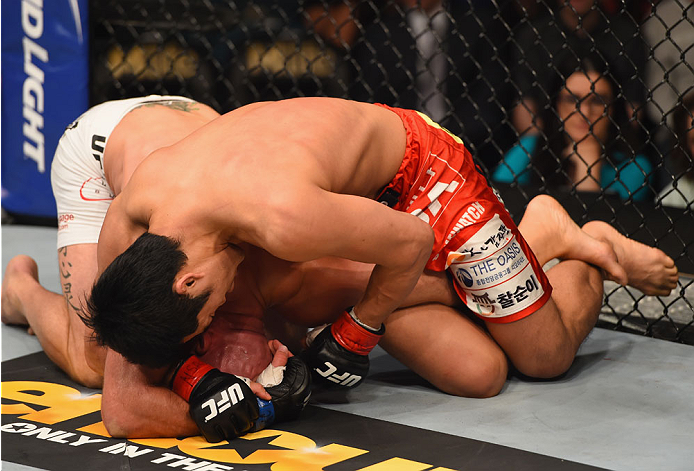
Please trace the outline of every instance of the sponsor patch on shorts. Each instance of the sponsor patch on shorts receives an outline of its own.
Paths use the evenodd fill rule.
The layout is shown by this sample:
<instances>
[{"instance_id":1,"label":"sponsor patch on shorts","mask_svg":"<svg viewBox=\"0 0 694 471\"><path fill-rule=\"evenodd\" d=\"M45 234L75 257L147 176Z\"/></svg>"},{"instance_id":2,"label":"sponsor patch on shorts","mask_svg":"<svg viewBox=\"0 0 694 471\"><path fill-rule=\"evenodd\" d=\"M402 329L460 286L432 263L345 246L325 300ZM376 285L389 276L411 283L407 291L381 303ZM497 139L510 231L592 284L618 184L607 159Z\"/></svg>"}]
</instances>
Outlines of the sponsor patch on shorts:
<instances>
[{"instance_id":1,"label":"sponsor patch on shorts","mask_svg":"<svg viewBox=\"0 0 694 471\"><path fill-rule=\"evenodd\" d=\"M70 213L60 213L58 217L58 232L64 232L68 230L70 222L75 220L74 214Z\"/></svg>"},{"instance_id":2,"label":"sponsor patch on shorts","mask_svg":"<svg viewBox=\"0 0 694 471\"><path fill-rule=\"evenodd\" d=\"M448 254L447 265L465 295L463 300L472 311L483 317L492 318L503 318L527 309L543 296L544 291L530 261L530 257L525 252L511 229L496 214L460 248Z\"/></svg>"},{"instance_id":3,"label":"sponsor patch on shorts","mask_svg":"<svg viewBox=\"0 0 694 471\"><path fill-rule=\"evenodd\" d=\"M108 201L113 200L115 196L112 192L104 178L98 177L92 177L85 181L80 188L80 196L83 201Z\"/></svg>"}]
</instances>

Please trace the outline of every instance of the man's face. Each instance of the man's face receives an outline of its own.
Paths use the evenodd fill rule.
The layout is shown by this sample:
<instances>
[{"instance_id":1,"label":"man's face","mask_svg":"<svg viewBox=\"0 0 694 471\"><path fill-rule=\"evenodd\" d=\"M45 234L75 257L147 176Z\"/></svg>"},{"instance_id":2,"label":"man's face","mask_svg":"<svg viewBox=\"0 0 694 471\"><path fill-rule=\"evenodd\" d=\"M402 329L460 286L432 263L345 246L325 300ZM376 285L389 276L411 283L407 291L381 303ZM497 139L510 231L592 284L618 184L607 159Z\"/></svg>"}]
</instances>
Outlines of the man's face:
<instances>
[{"instance_id":1,"label":"man's face","mask_svg":"<svg viewBox=\"0 0 694 471\"><path fill-rule=\"evenodd\" d=\"M208 328L212 321L218 308L223 305L226 299L221 293L221 290L214 290L210 295L207 302L203 307L197 316L198 326L195 332L184 338L184 342L185 342L202 333Z\"/></svg>"},{"instance_id":2,"label":"man's face","mask_svg":"<svg viewBox=\"0 0 694 471\"><path fill-rule=\"evenodd\" d=\"M580 71L571 75L566 81L565 87L561 90L557 100L557 110L559 117L564 122L564 129L574 143L580 142L588 137L593 137L605 145L608 135L610 122L609 117L612 113L612 103L613 99L611 87L608 81L595 72L584 73Z\"/></svg>"},{"instance_id":3,"label":"man's face","mask_svg":"<svg viewBox=\"0 0 694 471\"><path fill-rule=\"evenodd\" d=\"M238 267L245 257L243 253L237 246L229 246L222 251L215 254L205 261L203 277L195 281L196 287L189 293L194 296L209 292L210 294L208 300L201 310L197 317L198 321L198 327L194 333L184 338L184 342L203 332L210 324L218 308L226 302L226 294L233 289L235 277L237 273Z\"/></svg>"}]
</instances>

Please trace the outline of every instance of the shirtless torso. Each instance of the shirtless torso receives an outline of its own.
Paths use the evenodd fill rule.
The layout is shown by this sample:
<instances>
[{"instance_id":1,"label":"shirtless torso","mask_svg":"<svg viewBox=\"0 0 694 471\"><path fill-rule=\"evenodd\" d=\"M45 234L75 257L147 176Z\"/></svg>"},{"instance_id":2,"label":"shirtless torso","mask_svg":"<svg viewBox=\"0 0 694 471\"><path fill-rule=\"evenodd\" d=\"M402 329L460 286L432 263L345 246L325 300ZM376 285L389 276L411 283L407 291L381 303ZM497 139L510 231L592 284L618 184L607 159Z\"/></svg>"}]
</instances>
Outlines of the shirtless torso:
<instances>
[{"instance_id":1,"label":"shirtless torso","mask_svg":"<svg viewBox=\"0 0 694 471\"><path fill-rule=\"evenodd\" d=\"M323 259L314 262L296 263L282 261L257 248L252 248L238 270L234 290L227 295L225 304L218 309L212 322L206 331L191 341L192 350L206 362L219 368L223 371L255 379L272 360L272 355L268 346L268 339L278 339L293 352L298 352L307 328L334 321L347 304L358 301L368 280L371 266L342 259Z\"/></svg>"},{"instance_id":2,"label":"shirtless torso","mask_svg":"<svg viewBox=\"0 0 694 471\"><path fill-rule=\"evenodd\" d=\"M208 318L223 301L219 293L226 293L233 282L234 268L243 257L233 251L246 244L261 247L280 259L299 262L332 255L375 265L369 289L355 308L363 322L377 326L402 302L416 282L429 256L433 239L431 228L421 220L379 204L373 200L392 179L404 159L406 137L402 122L396 114L378 106L335 99L303 98L278 102L253 104L228 113L176 144L153 153L135 172L129 185L113 203L105 221L99 248L99 266L101 271L145 231L178 238L192 268L216 256L222 274L207 283L198 283L200 290L213 288L207 312ZM208 324L203 318L198 333Z\"/></svg>"}]
</instances>

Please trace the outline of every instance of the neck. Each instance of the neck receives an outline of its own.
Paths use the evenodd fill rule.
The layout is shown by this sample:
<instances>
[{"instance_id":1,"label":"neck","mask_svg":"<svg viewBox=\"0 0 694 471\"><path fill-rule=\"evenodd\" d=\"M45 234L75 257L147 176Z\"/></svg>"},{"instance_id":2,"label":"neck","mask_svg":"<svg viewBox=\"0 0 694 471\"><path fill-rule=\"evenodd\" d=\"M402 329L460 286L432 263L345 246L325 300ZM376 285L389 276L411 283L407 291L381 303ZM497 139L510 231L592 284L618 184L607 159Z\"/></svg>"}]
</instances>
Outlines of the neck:
<instances>
[{"instance_id":1,"label":"neck","mask_svg":"<svg viewBox=\"0 0 694 471\"><path fill-rule=\"evenodd\" d=\"M299 274L296 269L300 264L280 260L261 248L245 244L240 245L247 256L242 264L243 269L247 274L248 282L252 292L262 303L266 308L282 302L287 298L292 296L295 292Z\"/></svg>"},{"instance_id":2,"label":"neck","mask_svg":"<svg viewBox=\"0 0 694 471\"><path fill-rule=\"evenodd\" d=\"M265 309L271 301L262 290L262 284L263 278L258 276L257 271L258 266L257 259L252 253L248 253L243 262L239 265L233 290L227 296L227 305L234 307L234 312L241 313L247 313L261 317Z\"/></svg>"},{"instance_id":3,"label":"neck","mask_svg":"<svg viewBox=\"0 0 694 471\"><path fill-rule=\"evenodd\" d=\"M193 209L184 207L185 203L181 201L176 201L175 203L160 207L154 209L149 220L148 231L155 234L165 235L180 240L182 245L189 245L193 247L200 246L213 245L226 246L228 241L223 235L219 229L214 228L206 221L196 216L197 212Z\"/></svg>"},{"instance_id":4,"label":"neck","mask_svg":"<svg viewBox=\"0 0 694 471\"><path fill-rule=\"evenodd\" d=\"M179 221L168 219L163 223L153 216L149 223L148 232L172 238L178 240L180 244L180 248L186 255L191 263L196 260L204 259L222 251L228 247L227 242L221 239L218 233L202 230L201 225L186 221Z\"/></svg>"}]
</instances>

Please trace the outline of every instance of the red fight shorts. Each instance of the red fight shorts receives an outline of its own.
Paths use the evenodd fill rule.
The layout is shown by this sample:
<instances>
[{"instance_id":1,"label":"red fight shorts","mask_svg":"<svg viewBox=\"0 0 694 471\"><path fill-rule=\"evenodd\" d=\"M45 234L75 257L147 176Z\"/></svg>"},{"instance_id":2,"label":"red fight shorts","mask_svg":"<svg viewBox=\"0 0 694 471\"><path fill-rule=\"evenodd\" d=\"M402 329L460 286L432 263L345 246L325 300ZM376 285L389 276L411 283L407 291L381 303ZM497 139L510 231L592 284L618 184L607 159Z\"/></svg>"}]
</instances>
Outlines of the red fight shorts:
<instances>
[{"instance_id":1,"label":"red fight shorts","mask_svg":"<svg viewBox=\"0 0 694 471\"><path fill-rule=\"evenodd\" d=\"M457 293L470 310L487 322L508 323L528 316L542 307L551 295L552 287L534 254L524 239L498 196L479 171L461 139L453 135L420 112L380 105L400 115L407 133L407 145L403 162L394 179L384 190L378 200L396 209L413 214L429 224L434 231L435 240L431 256L426 265L427 269L438 271L450 270Z\"/></svg>"}]
</instances>

